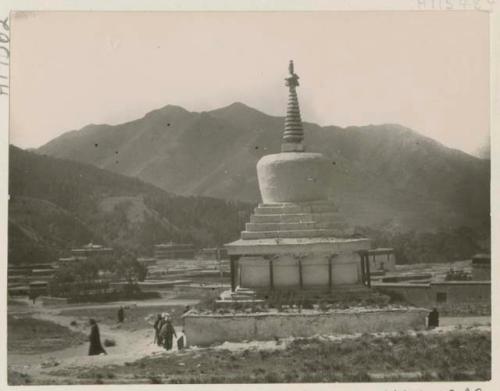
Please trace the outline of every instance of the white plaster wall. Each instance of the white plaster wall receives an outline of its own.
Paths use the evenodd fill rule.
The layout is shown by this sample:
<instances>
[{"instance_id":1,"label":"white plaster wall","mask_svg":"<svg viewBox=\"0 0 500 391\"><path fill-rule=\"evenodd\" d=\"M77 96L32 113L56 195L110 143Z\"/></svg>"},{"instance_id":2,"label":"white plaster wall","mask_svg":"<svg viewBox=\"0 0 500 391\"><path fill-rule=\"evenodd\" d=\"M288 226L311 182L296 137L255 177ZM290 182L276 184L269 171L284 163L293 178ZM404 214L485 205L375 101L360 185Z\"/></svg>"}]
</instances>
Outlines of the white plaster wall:
<instances>
[{"instance_id":1,"label":"white plaster wall","mask_svg":"<svg viewBox=\"0 0 500 391\"><path fill-rule=\"evenodd\" d=\"M302 270L303 289L322 287L328 287L329 283L328 260L331 255L326 253L320 253L301 256ZM249 288L270 288L270 280L269 261L259 257L242 257L240 261L241 286ZM343 285L361 283L360 259L358 253L346 253L335 256L332 260L332 285ZM300 280L298 260L291 254L281 254L277 259L273 260L273 279L275 288L300 287Z\"/></svg>"},{"instance_id":2,"label":"white plaster wall","mask_svg":"<svg viewBox=\"0 0 500 391\"><path fill-rule=\"evenodd\" d=\"M184 328L188 344L192 346L205 346L226 341L263 340L271 340L275 338L294 337L310 337L316 335L332 335L336 334L369 333L385 331L401 331L424 326L428 310L424 309L413 309L403 310L377 310L370 312L363 312L357 313L353 312L318 314L250 314L210 316L198 315L189 315L184 318Z\"/></svg>"},{"instance_id":3,"label":"white plaster wall","mask_svg":"<svg viewBox=\"0 0 500 391\"><path fill-rule=\"evenodd\" d=\"M270 278L269 261L261 258L251 257L244 257L239 260L240 275L241 283L241 287L258 288L268 288L270 285Z\"/></svg>"},{"instance_id":4,"label":"white plaster wall","mask_svg":"<svg viewBox=\"0 0 500 391\"><path fill-rule=\"evenodd\" d=\"M360 260L360 256L355 253L342 253L344 254L339 254L332 259L332 281L333 285L355 284L361 281Z\"/></svg>"},{"instance_id":5,"label":"white plaster wall","mask_svg":"<svg viewBox=\"0 0 500 391\"><path fill-rule=\"evenodd\" d=\"M328 258L330 257L325 254L312 254L302 259L303 284L305 288L310 287L316 287L321 286L328 287L329 283L329 274L328 267L329 267Z\"/></svg>"},{"instance_id":6,"label":"white plaster wall","mask_svg":"<svg viewBox=\"0 0 500 391\"><path fill-rule=\"evenodd\" d=\"M354 284L358 282L358 265L353 263L344 264L332 265L332 285Z\"/></svg>"},{"instance_id":7,"label":"white plaster wall","mask_svg":"<svg viewBox=\"0 0 500 391\"><path fill-rule=\"evenodd\" d=\"M300 280L298 262L299 261L290 255L281 255L278 260L273 261L273 275L274 285L276 288L295 287L300 287Z\"/></svg>"}]
</instances>

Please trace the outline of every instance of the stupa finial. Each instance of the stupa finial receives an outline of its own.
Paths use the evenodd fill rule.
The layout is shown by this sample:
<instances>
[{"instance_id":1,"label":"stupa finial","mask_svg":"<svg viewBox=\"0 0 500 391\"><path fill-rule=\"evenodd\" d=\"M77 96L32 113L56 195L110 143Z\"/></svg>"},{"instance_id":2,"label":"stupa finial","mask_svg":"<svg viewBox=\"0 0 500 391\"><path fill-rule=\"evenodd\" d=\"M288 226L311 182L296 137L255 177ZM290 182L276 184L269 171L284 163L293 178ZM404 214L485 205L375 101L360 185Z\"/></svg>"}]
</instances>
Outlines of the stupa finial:
<instances>
[{"instance_id":1,"label":"stupa finial","mask_svg":"<svg viewBox=\"0 0 500 391\"><path fill-rule=\"evenodd\" d=\"M294 63L291 59L288 67L290 75L285 80L289 90L287 113L285 121L285 128L283 136L282 152L298 152L305 151L302 142L304 137L304 133L301 118L299 105L296 91L296 87L299 86L299 76L294 71Z\"/></svg>"}]
</instances>

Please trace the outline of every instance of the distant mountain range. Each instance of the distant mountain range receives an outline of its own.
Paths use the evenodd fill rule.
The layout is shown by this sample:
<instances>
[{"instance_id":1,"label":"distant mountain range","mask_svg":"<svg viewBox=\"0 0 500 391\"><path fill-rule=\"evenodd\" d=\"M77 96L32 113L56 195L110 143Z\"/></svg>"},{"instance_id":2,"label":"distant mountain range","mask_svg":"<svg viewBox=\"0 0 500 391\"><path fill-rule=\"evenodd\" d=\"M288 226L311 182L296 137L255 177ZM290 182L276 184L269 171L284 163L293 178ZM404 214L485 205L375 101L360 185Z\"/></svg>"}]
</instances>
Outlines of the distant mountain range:
<instances>
[{"instance_id":1,"label":"distant mountain range","mask_svg":"<svg viewBox=\"0 0 500 391\"><path fill-rule=\"evenodd\" d=\"M399 125L375 125L343 128L305 123L307 150L321 152L332 161L331 171L332 181L331 195L351 224L366 226L384 226L391 229L433 230L453 226L484 226L489 224L489 196L490 162L447 147L412 130ZM230 200L258 202L259 196L255 166L259 158L266 154L279 152L284 119L280 117L270 116L240 103L235 103L227 107L207 112L190 112L180 107L169 105L149 113L142 118L120 125L88 125L80 130L70 131L39 148L38 153L94 165L100 168L143 180L172 193L188 196L207 196Z\"/></svg>"},{"instance_id":2,"label":"distant mountain range","mask_svg":"<svg viewBox=\"0 0 500 391\"><path fill-rule=\"evenodd\" d=\"M54 261L60 256L67 254L69 249L91 242L104 244L133 251L140 255L151 255L153 244L170 241L191 242L198 246L219 246L229 241L237 239L252 209L252 205L204 197L185 197L173 195L142 181L76 162L43 156L10 146L9 203L9 263L15 264Z\"/></svg>"}]
</instances>

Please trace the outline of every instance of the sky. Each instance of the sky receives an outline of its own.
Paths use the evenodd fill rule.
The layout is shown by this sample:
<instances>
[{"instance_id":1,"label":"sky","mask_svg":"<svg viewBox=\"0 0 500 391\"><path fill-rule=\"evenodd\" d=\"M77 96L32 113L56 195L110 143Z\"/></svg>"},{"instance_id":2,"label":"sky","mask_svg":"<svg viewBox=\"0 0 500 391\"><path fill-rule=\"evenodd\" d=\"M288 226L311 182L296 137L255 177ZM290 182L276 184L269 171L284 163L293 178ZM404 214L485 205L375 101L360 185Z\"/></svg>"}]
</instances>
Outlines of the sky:
<instances>
[{"instance_id":1,"label":"sky","mask_svg":"<svg viewBox=\"0 0 500 391\"><path fill-rule=\"evenodd\" d=\"M471 11L451 12L411 12L387 11L352 12L15 12L11 20L10 142L23 148L38 147L67 131L81 128L91 123L118 124L139 118L150 111L172 103L193 111L213 110L239 101L271 115L285 115L287 96L284 79L287 75L289 59L293 59L301 84L298 91L303 120L323 125L358 126L370 124L397 123L409 127L450 147L474 154L489 141L489 30L487 13Z\"/></svg>"}]
</instances>

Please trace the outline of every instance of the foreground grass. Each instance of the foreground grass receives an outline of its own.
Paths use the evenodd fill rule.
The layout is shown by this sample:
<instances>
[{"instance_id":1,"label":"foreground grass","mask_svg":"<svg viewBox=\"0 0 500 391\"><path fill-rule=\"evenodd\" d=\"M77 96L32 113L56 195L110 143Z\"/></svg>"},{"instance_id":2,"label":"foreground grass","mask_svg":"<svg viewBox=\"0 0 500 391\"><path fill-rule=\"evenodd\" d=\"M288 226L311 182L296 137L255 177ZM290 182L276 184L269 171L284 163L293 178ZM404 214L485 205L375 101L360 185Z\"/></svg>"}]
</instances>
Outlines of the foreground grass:
<instances>
[{"instance_id":1,"label":"foreground grass","mask_svg":"<svg viewBox=\"0 0 500 391\"><path fill-rule=\"evenodd\" d=\"M358 338L333 341L312 338L293 341L286 349L269 351L248 350L233 352L226 350L205 349L145 358L123 366L112 366L73 372L66 370L54 371L53 375L74 379L81 383L265 383L292 382L352 382L405 380L399 375L410 372L417 375L413 380L438 380L445 381L468 380L488 380L491 376L491 337L489 332L465 330L439 334L427 334L421 333L412 336L404 333L388 337L379 337L364 335ZM383 380L376 377L384 373Z\"/></svg>"},{"instance_id":2,"label":"foreground grass","mask_svg":"<svg viewBox=\"0 0 500 391\"><path fill-rule=\"evenodd\" d=\"M9 315L7 324L8 330L8 353L31 354L41 353L59 350L85 342L88 338L82 333L73 331L68 328L49 321L37 319L27 316L17 316Z\"/></svg>"}]
</instances>

